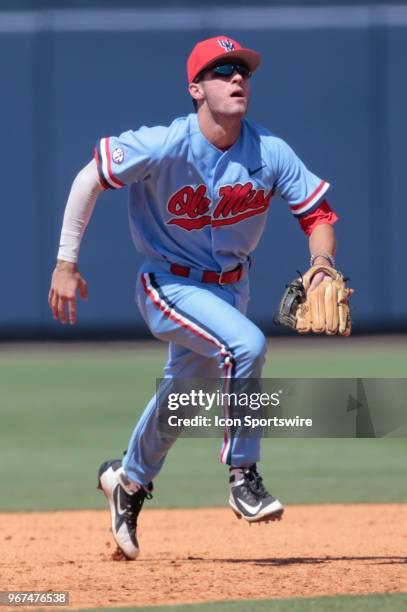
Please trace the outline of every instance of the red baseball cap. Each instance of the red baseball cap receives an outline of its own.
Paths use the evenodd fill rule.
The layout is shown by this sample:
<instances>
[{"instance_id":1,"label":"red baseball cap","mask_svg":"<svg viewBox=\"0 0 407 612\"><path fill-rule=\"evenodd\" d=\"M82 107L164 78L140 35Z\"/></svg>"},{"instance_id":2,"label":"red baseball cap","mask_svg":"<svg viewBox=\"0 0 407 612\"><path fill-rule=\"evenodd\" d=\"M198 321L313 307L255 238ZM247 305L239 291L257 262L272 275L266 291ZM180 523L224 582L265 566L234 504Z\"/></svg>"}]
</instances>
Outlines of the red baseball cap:
<instances>
[{"instance_id":1,"label":"red baseball cap","mask_svg":"<svg viewBox=\"0 0 407 612\"><path fill-rule=\"evenodd\" d=\"M256 70L261 61L261 55L250 49L244 48L237 42L227 36L221 35L198 42L193 49L187 60L187 68L188 82L191 83L200 72L218 60L226 58L233 60L239 59L245 61L252 73Z\"/></svg>"}]
</instances>

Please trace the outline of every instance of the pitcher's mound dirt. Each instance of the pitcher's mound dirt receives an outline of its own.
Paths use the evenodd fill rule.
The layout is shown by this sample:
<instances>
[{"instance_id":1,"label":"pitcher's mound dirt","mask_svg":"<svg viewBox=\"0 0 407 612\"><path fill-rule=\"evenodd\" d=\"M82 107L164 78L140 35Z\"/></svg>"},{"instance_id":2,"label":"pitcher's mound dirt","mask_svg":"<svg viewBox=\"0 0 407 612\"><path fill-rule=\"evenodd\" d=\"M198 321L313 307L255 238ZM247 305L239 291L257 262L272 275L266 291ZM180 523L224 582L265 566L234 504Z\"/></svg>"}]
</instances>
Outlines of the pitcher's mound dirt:
<instances>
[{"instance_id":1,"label":"pitcher's mound dirt","mask_svg":"<svg viewBox=\"0 0 407 612\"><path fill-rule=\"evenodd\" d=\"M407 591L407 504L347 505L289 506L281 522L248 526L247 522L237 520L229 509L161 510L144 510L140 516L139 537L142 550L138 561L114 561L114 547L109 528L109 515L107 511L89 511L0 514L0 537L2 554L0 560L1 590L70 590L71 607L103 607L156 605L224 600L296 597L335 594L357 594L399 592Z\"/></svg>"}]
</instances>

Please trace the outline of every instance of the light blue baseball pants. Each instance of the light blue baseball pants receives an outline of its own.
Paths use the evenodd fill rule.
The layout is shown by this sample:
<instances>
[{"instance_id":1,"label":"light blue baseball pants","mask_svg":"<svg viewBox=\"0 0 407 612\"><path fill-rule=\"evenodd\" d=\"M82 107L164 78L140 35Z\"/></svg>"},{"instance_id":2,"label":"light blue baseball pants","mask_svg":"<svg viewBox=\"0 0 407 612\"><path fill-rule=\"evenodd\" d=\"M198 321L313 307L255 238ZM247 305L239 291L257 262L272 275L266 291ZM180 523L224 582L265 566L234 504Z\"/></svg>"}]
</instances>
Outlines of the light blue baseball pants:
<instances>
[{"instance_id":1,"label":"light blue baseball pants","mask_svg":"<svg viewBox=\"0 0 407 612\"><path fill-rule=\"evenodd\" d=\"M264 334L245 316L249 295L249 285L247 272L242 280L232 285L205 284L193 279L175 276L168 271L167 263L147 261L140 270L136 290L136 302L152 334L159 339L169 342L169 358L164 370L164 377L201 378L260 378L265 356L266 344ZM157 430L157 403L155 395L147 405L131 436L123 463L124 468L129 477L136 482L146 485L159 473L167 454L175 439L164 436ZM239 467L249 466L258 461L260 452L260 437L231 437L230 432L225 434L220 455L222 463Z\"/></svg>"}]
</instances>

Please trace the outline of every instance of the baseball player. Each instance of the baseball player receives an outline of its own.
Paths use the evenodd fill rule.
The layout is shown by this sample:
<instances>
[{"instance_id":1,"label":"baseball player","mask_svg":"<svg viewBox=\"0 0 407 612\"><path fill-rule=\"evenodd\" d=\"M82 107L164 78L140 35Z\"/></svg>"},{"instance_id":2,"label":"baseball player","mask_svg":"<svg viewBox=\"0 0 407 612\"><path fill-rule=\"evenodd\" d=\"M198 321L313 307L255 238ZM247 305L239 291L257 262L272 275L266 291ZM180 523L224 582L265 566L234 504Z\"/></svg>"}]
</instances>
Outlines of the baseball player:
<instances>
[{"instance_id":1,"label":"baseball player","mask_svg":"<svg viewBox=\"0 0 407 612\"><path fill-rule=\"evenodd\" d=\"M164 372L165 378L260 378L265 356L266 343L263 333L245 315L248 301L250 256L261 238L272 196L281 196L308 236L312 262L334 267L335 241L333 225L337 218L324 197L330 184L311 173L288 145L263 127L245 119L250 95L250 78L261 62L260 54L223 35L198 42L187 59L188 87L196 112L176 119L168 126L143 127L100 139L95 148L94 159L75 177L66 206L57 261L48 298L54 317L64 323L76 321L76 294L87 298L87 286L77 267L80 243L98 196L103 190L129 187L129 222L135 246L146 257L137 280L136 301L146 323L154 336L169 343L169 356ZM157 429L157 399L155 395L145 409L131 436L124 459L104 462L99 471L99 485L109 501L113 536L124 555L134 560L139 553L136 531L138 516L145 499L150 497L154 481L175 438L162 436ZM235 436L228 430L223 441L220 458L229 468L230 495L229 504L237 516L251 523L281 518L283 506L264 486L257 467L260 456L260 438ZM311 290L324 279L324 273L315 275Z\"/></svg>"}]
</instances>

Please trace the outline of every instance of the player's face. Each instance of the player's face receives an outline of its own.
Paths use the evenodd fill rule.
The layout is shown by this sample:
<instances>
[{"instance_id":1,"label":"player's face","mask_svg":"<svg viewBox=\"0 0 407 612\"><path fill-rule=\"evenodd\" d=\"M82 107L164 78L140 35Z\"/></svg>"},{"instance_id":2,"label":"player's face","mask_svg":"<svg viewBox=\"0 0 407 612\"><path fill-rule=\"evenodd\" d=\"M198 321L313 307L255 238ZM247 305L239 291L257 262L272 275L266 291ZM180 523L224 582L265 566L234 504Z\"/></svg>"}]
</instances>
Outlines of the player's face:
<instances>
[{"instance_id":1,"label":"player's face","mask_svg":"<svg viewBox=\"0 0 407 612\"><path fill-rule=\"evenodd\" d=\"M200 85L203 97L207 104L212 114L219 114L230 117L242 117L246 114L248 106L250 90L250 84L249 80L251 75L249 71L242 70L243 74L237 70L233 70L232 74L220 74L213 70L207 70L197 85Z\"/></svg>"}]
</instances>

